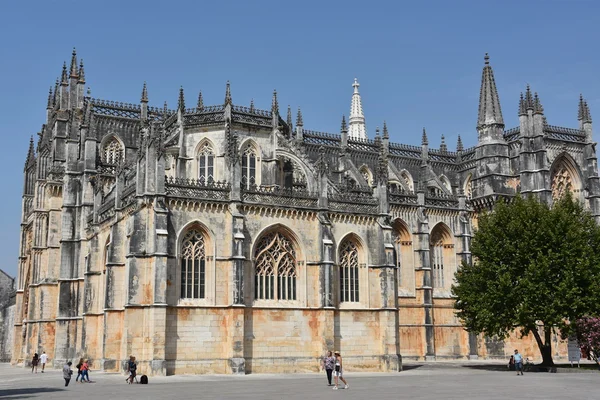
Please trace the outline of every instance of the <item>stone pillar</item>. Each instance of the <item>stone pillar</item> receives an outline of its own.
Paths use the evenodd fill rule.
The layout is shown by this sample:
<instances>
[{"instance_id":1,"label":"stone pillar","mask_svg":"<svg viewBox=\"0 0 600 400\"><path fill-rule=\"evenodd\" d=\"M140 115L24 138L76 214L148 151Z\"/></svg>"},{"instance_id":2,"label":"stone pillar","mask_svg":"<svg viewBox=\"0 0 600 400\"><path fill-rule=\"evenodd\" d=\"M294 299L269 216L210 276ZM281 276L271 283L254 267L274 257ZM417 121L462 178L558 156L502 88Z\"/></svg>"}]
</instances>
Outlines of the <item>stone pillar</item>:
<instances>
[{"instance_id":1,"label":"stone pillar","mask_svg":"<svg viewBox=\"0 0 600 400\"><path fill-rule=\"evenodd\" d=\"M415 270L421 273L421 287L417 286L417 291L422 291L426 347L425 360L435 360L435 343L434 332L432 284L432 278L430 261L429 234L429 229L428 218L426 214L425 201L425 194L422 190L417 193L419 207L417 211L417 231L415 234L416 245L415 250L418 268Z\"/></svg>"}]
</instances>

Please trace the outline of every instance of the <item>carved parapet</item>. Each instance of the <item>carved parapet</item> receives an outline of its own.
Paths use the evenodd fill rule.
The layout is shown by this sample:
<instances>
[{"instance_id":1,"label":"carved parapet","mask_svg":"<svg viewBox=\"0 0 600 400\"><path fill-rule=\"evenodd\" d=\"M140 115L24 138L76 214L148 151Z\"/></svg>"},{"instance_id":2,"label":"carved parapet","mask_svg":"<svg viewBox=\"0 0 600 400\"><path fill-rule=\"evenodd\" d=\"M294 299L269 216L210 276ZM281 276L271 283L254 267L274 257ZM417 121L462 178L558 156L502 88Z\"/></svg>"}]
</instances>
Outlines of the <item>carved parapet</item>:
<instances>
[{"instance_id":1,"label":"carved parapet","mask_svg":"<svg viewBox=\"0 0 600 400\"><path fill-rule=\"evenodd\" d=\"M167 197L172 197L209 200L228 201L230 197L231 186L228 182L208 181L192 179L165 177L165 188Z\"/></svg>"},{"instance_id":2,"label":"carved parapet","mask_svg":"<svg viewBox=\"0 0 600 400\"><path fill-rule=\"evenodd\" d=\"M310 192L304 188L293 188L289 189L276 186L271 187L259 186L253 186L247 189L243 189L242 194L242 201L245 203L256 204L260 204L298 208L317 208L318 195Z\"/></svg>"}]
</instances>

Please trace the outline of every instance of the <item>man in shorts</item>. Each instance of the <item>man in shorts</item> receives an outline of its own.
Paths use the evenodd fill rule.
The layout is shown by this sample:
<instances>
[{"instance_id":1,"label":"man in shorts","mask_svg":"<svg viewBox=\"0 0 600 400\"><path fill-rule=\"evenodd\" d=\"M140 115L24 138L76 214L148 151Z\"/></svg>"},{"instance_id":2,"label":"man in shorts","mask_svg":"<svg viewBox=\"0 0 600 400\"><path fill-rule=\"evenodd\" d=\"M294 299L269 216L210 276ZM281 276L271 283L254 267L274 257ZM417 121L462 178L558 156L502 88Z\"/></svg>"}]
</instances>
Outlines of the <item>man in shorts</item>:
<instances>
[{"instance_id":1,"label":"man in shorts","mask_svg":"<svg viewBox=\"0 0 600 400\"><path fill-rule=\"evenodd\" d=\"M42 371L40 372L44 373L45 365L48 359L48 357L44 351L43 351L40 357L40 362L42 367Z\"/></svg>"}]
</instances>

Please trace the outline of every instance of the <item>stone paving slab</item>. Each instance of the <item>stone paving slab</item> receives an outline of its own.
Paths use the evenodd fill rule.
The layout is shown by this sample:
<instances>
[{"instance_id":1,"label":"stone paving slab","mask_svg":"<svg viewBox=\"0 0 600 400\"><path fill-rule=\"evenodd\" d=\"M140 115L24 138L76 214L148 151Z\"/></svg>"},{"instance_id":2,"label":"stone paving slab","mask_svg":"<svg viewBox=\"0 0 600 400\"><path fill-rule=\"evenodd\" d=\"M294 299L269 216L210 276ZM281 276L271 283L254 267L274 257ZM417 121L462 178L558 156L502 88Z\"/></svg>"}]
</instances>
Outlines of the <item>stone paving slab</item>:
<instances>
[{"instance_id":1,"label":"stone paving slab","mask_svg":"<svg viewBox=\"0 0 600 400\"><path fill-rule=\"evenodd\" d=\"M126 385L124 375L96 372L92 371L90 375L94 383L77 384L72 380L70 386L65 389L61 371L50 370L43 374L31 374L30 370L0 363L0 399L65 399L82 398L86 400L131 399L141 400L146 399L280 399L290 400L301 399L395 399L408 398L412 400L431 399L477 399L504 400L508 398L529 399L600 399L599 374L567 374L531 373L516 377L514 372L493 370L496 365L486 369L485 364L409 364L404 372L398 373L346 373L350 389L334 391L326 385L325 374L289 374L285 375L257 374L242 376L212 375L187 375L164 377L150 377L150 385Z\"/></svg>"}]
</instances>

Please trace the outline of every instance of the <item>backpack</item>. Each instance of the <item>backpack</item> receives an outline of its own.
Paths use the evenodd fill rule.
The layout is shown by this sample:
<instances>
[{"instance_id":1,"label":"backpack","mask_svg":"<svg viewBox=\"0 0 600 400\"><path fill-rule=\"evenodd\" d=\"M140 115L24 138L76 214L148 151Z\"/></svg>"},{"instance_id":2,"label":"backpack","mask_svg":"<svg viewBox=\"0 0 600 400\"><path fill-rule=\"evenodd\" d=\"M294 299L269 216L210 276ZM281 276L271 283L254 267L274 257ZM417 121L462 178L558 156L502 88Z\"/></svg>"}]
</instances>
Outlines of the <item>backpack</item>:
<instances>
[{"instance_id":1,"label":"backpack","mask_svg":"<svg viewBox=\"0 0 600 400\"><path fill-rule=\"evenodd\" d=\"M142 375L140 378L140 384L148 384L148 377L146 375Z\"/></svg>"}]
</instances>

